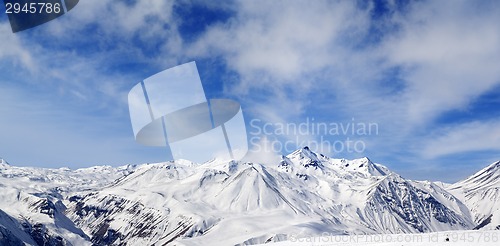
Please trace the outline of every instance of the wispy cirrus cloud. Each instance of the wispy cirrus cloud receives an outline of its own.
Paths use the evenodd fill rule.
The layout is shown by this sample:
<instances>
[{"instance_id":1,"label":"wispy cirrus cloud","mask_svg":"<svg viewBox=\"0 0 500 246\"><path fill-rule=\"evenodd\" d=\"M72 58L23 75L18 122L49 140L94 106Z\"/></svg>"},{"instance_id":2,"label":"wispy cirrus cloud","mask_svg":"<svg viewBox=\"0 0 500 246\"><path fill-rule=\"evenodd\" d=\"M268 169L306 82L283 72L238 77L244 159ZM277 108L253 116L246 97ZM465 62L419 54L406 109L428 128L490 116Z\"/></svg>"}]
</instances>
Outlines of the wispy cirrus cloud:
<instances>
[{"instance_id":1,"label":"wispy cirrus cloud","mask_svg":"<svg viewBox=\"0 0 500 246\"><path fill-rule=\"evenodd\" d=\"M444 127L440 131L433 134L433 138L428 139L426 146L421 151L422 156L430 159L442 156L450 155L475 151L500 151L500 121L498 120L483 122L475 121L457 125L452 127Z\"/></svg>"},{"instance_id":2,"label":"wispy cirrus cloud","mask_svg":"<svg viewBox=\"0 0 500 246\"><path fill-rule=\"evenodd\" d=\"M500 70L495 69L500 62L500 31L495 24L500 20L499 5L495 3L484 3L472 4L466 1L460 1L450 6L441 2L415 3L408 15L397 19L402 30L390 38L382 45L386 51L389 62L394 65L406 67L407 71L404 77L406 84L405 92L402 98L406 104L409 119L409 123L427 123L443 112L466 107L470 102L500 83Z\"/></svg>"},{"instance_id":3,"label":"wispy cirrus cloud","mask_svg":"<svg viewBox=\"0 0 500 246\"><path fill-rule=\"evenodd\" d=\"M0 46L0 61L4 60L8 60L11 64L22 69L26 69L31 71L35 69L35 65L34 63L32 54L26 50L23 46L22 40L18 37L14 35L4 35L2 41L3 45ZM0 22L0 33L7 33L11 32L11 28L9 24L5 22Z\"/></svg>"}]
</instances>

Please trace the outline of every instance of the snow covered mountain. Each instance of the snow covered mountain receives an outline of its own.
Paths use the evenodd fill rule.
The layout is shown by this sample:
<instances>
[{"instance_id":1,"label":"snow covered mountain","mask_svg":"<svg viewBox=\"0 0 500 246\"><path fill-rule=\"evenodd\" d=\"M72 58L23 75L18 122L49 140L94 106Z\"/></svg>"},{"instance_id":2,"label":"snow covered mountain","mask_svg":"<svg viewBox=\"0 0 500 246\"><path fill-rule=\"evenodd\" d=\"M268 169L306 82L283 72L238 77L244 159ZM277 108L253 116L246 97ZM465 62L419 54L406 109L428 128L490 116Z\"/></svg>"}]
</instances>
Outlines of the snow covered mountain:
<instances>
[{"instance_id":1,"label":"snow covered mountain","mask_svg":"<svg viewBox=\"0 0 500 246\"><path fill-rule=\"evenodd\" d=\"M180 161L113 168L105 166L73 170L65 168L57 169L24 168L5 165L0 166L0 245L21 245L25 243L32 245L216 245L254 244L285 240L292 235L319 235L325 232L335 234L411 233L471 229L478 225L470 211L457 197L435 183L406 180L383 165L373 163L367 158L352 160L334 159L312 152L306 147L285 156L275 165L263 165L255 163L232 162L220 163L215 161L202 164Z\"/></svg>"},{"instance_id":2,"label":"snow covered mountain","mask_svg":"<svg viewBox=\"0 0 500 246\"><path fill-rule=\"evenodd\" d=\"M470 209L473 216L474 223L477 224L477 228L494 229L500 230L500 161L497 161L464 180L456 183L447 188L450 192L461 199Z\"/></svg>"},{"instance_id":3,"label":"snow covered mountain","mask_svg":"<svg viewBox=\"0 0 500 246\"><path fill-rule=\"evenodd\" d=\"M5 160L0 165L0 245L82 245L89 244L88 236L80 229L76 227L72 221L68 219L64 213L65 209L65 194L69 194L77 190L85 192L95 191L116 179L129 173L126 167L114 168L107 166L95 167L75 170L71 170L67 168L53 169L31 168L10 166Z\"/></svg>"},{"instance_id":4,"label":"snow covered mountain","mask_svg":"<svg viewBox=\"0 0 500 246\"><path fill-rule=\"evenodd\" d=\"M2 158L0 156L0 168L3 168L10 167L9 163Z\"/></svg>"}]
</instances>

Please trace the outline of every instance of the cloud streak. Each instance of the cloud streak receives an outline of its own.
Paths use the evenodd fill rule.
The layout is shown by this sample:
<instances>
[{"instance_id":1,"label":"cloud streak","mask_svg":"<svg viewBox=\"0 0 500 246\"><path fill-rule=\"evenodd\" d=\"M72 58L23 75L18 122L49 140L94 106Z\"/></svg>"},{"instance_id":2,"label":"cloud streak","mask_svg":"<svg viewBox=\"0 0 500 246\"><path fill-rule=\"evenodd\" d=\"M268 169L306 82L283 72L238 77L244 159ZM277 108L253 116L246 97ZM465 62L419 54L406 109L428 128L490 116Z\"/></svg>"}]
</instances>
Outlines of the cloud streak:
<instances>
[{"instance_id":1,"label":"cloud streak","mask_svg":"<svg viewBox=\"0 0 500 246\"><path fill-rule=\"evenodd\" d=\"M451 127L447 129L441 129L443 132L436 133L434 138L429 139L421 154L425 157L430 159L443 156L473 151L500 151L500 121L496 120L497 121L481 122L475 121Z\"/></svg>"}]
</instances>

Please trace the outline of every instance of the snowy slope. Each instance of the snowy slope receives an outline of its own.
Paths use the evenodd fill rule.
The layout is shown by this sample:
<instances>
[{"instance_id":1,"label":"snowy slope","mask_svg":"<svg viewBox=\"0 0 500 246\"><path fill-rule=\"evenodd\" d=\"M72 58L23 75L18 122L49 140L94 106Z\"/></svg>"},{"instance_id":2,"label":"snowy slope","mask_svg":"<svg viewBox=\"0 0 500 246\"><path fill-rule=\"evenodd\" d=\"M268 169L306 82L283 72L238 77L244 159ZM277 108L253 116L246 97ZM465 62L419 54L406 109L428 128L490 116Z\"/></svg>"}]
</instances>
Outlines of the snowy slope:
<instances>
[{"instance_id":1,"label":"snowy slope","mask_svg":"<svg viewBox=\"0 0 500 246\"><path fill-rule=\"evenodd\" d=\"M333 159L313 153L307 147L283 157L277 166L265 166L253 163L208 163L198 165L185 161L144 165L111 186L90 194L71 197L67 216L91 236L94 243L129 242L140 244L162 244L172 242L189 245L204 245L208 242L219 242L226 246L241 243L259 243L282 240L292 233L307 232L313 234L329 233L352 234L410 232L425 232L441 230L469 229L473 227L468 211L460 201L438 187L431 188L405 180L382 165L374 164L367 158L353 160Z\"/></svg>"},{"instance_id":2,"label":"snowy slope","mask_svg":"<svg viewBox=\"0 0 500 246\"><path fill-rule=\"evenodd\" d=\"M478 228L491 229L500 229L500 160L490 165L464 180L456 183L447 188L451 193L460 198L461 198L471 211L473 215L473 219Z\"/></svg>"},{"instance_id":3,"label":"snowy slope","mask_svg":"<svg viewBox=\"0 0 500 246\"><path fill-rule=\"evenodd\" d=\"M198 164L182 160L171 162L117 167L101 166L74 170L13 167L7 164L0 165L0 235L12 245L22 242L32 245L157 245L220 245L255 244L288 240L295 235L362 235L382 233L414 233L471 229L477 226L469 210L461 200L446 190L447 186L430 182L407 180L382 165L374 163L367 158L351 160L330 158L313 152L307 146L281 158L280 162L273 165L237 162L212 162Z\"/></svg>"},{"instance_id":4,"label":"snowy slope","mask_svg":"<svg viewBox=\"0 0 500 246\"><path fill-rule=\"evenodd\" d=\"M21 245L21 241L29 245L66 245L70 244L81 245L90 245L87 235L70 220L64 214L66 208L64 204L66 194L76 190L88 191L100 189L104 186L111 183L117 178L128 174L127 167L113 168L105 166L73 170L67 168L51 169L9 166L5 160L0 165L0 237L0 245Z\"/></svg>"}]
</instances>

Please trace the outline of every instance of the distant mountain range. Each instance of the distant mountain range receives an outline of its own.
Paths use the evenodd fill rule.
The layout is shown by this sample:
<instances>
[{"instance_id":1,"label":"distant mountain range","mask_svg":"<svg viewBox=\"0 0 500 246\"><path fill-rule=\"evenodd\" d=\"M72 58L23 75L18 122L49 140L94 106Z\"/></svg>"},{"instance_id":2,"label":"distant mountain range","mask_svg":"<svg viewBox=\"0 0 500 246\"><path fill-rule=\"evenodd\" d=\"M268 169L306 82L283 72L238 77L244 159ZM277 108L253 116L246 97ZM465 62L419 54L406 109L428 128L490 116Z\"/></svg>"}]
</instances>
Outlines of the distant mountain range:
<instances>
[{"instance_id":1,"label":"distant mountain range","mask_svg":"<svg viewBox=\"0 0 500 246\"><path fill-rule=\"evenodd\" d=\"M214 161L201 164L183 161L116 167L102 166L73 170L67 168L49 169L10 166L6 161L0 160L0 245L245 245L285 240L290 237L311 236L327 233L342 235L355 234L432 232L445 230L500 229L500 162L494 163L465 180L449 185L435 182L407 180L384 166L364 158L352 160L334 159L315 153L305 147L281 158L280 162L272 166L255 163L231 162L222 163Z\"/></svg>"}]
</instances>

